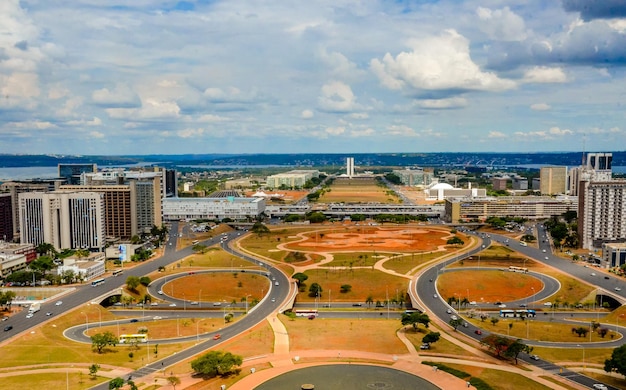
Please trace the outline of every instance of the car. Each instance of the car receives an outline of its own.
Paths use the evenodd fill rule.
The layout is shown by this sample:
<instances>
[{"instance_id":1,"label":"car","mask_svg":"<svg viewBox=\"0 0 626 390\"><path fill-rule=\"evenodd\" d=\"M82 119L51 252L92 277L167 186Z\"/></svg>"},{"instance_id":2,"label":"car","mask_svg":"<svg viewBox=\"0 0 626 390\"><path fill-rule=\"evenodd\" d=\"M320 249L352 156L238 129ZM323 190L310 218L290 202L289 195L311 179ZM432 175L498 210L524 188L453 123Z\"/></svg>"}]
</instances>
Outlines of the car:
<instances>
[{"instance_id":1,"label":"car","mask_svg":"<svg viewBox=\"0 0 626 390\"><path fill-rule=\"evenodd\" d=\"M51 316L54 314L51 312L46 312L46 316Z\"/></svg>"},{"instance_id":2,"label":"car","mask_svg":"<svg viewBox=\"0 0 626 390\"><path fill-rule=\"evenodd\" d=\"M482 335L482 331L479 329L475 330L474 333L478 335Z\"/></svg>"},{"instance_id":3,"label":"car","mask_svg":"<svg viewBox=\"0 0 626 390\"><path fill-rule=\"evenodd\" d=\"M434 293L433 298L438 298L437 294L435 294Z\"/></svg>"},{"instance_id":4,"label":"car","mask_svg":"<svg viewBox=\"0 0 626 390\"><path fill-rule=\"evenodd\" d=\"M159 290L158 293L159 295L163 295L163 291L161 290Z\"/></svg>"},{"instance_id":5,"label":"car","mask_svg":"<svg viewBox=\"0 0 626 390\"><path fill-rule=\"evenodd\" d=\"M465 322L461 325L466 328L470 326L469 325L467 322Z\"/></svg>"},{"instance_id":6,"label":"car","mask_svg":"<svg viewBox=\"0 0 626 390\"><path fill-rule=\"evenodd\" d=\"M54 304L57 306L63 305L62 304L63 302L62 301L58 301Z\"/></svg>"},{"instance_id":7,"label":"car","mask_svg":"<svg viewBox=\"0 0 626 390\"><path fill-rule=\"evenodd\" d=\"M26 316L26 318L31 318L35 315L32 313L28 313Z\"/></svg>"},{"instance_id":8,"label":"car","mask_svg":"<svg viewBox=\"0 0 626 390\"><path fill-rule=\"evenodd\" d=\"M426 343L424 343L420 346L420 349L425 350L426 350L430 349L430 345Z\"/></svg>"},{"instance_id":9,"label":"car","mask_svg":"<svg viewBox=\"0 0 626 390\"><path fill-rule=\"evenodd\" d=\"M309 320L313 320L317 317L314 315L309 315L308 318Z\"/></svg>"},{"instance_id":10,"label":"car","mask_svg":"<svg viewBox=\"0 0 626 390\"><path fill-rule=\"evenodd\" d=\"M596 276L596 274L595 273L591 273L591 276Z\"/></svg>"},{"instance_id":11,"label":"car","mask_svg":"<svg viewBox=\"0 0 626 390\"><path fill-rule=\"evenodd\" d=\"M155 316L154 315L153 320L159 320L163 318L160 316Z\"/></svg>"},{"instance_id":12,"label":"car","mask_svg":"<svg viewBox=\"0 0 626 390\"><path fill-rule=\"evenodd\" d=\"M531 354L530 359L537 361L540 360L539 356L537 355L532 355Z\"/></svg>"},{"instance_id":13,"label":"car","mask_svg":"<svg viewBox=\"0 0 626 390\"><path fill-rule=\"evenodd\" d=\"M545 260L549 260L549 257L547 256L546 255Z\"/></svg>"},{"instance_id":14,"label":"car","mask_svg":"<svg viewBox=\"0 0 626 390\"><path fill-rule=\"evenodd\" d=\"M213 336L213 340L219 340L221 338L221 334L217 334Z\"/></svg>"},{"instance_id":15,"label":"car","mask_svg":"<svg viewBox=\"0 0 626 390\"><path fill-rule=\"evenodd\" d=\"M452 315L451 317L450 315L451 320L458 320L458 317L456 315Z\"/></svg>"},{"instance_id":16,"label":"car","mask_svg":"<svg viewBox=\"0 0 626 390\"><path fill-rule=\"evenodd\" d=\"M452 310L448 308L446 311L447 314L451 314L452 312Z\"/></svg>"},{"instance_id":17,"label":"car","mask_svg":"<svg viewBox=\"0 0 626 390\"><path fill-rule=\"evenodd\" d=\"M505 304L501 304L497 307L501 308L505 308L508 306Z\"/></svg>"},{"instance_id":18,"label":"car","mask_svg":"<svg viewBox=\"0 0 626 390\"><path fill-rule=\"evenodd\" d=\"M136 319L132 319L131 318L130 323L136 323L140 320Z\"/></svg>"},{"instance_id":19,"label":"car","mask_svg":"<svg viewBox=\"0 0 626 390\"><path fill-rule=\"evenodd\" d=\"M176 303L172 303L168 306L172 307L176 307L178 305Z\"/></svg>"},{"instance_id":20,"label":"car","mask_svg":"<svg viewBox=\"0 0 626 390\"><path fill-rule=\"evenodd\" d=\"M609 276L604 276L604 279L609 280L610 279Z\"/></svg>"},{"instance_id":21,"label":"car","mask_svg":"<svg viewBox=\"0 0 626 390\"><path fill-rule=\"evenodd\" d=\"M12 325L8 325L4 327L4 331L7 332L5 331L9 331L13 329L13 326Z\"/></svg>"},{"instance_id":22,"label":"car","mask_svg":"<svg viewBox=\"0 0 626 390\"><path fill-rule=\"evenodd\" d=\"M200 303L197 301L194 301L190 302L190 305L197 305Z\"/></svg>"},{"instance_id":23,"label":"car","mask_svg":"<svg viewBox=\"0 0 626 390\"><path fill-rule=\"evenodd\" d=\"M151 302L150 305L153 306L157 306L160 304L157 302Z\"/></svg>"},{"instance_id":24,"label":"car","mask_svg":"<svg viewBox=\"0 0 626 390\"><path fill-rule=\"evenodd\" d=\"M271 302L275 302L277 300L275 298L271 298Z\"/></svg>"},{"instance_id":25,"label":"car","mask_svg":"<svg viewBox=\"0 0 626 390\"><path fill-rule=\"evenodd\" d=\"M352 306L357 307L361 307L362 305L362 303L355 303L353 304L352 305Z\"/></svg>"},{"instance_id":26,"label":"car","mask_svg":"<svg viewBox=\"0 0 626 390\"><path fill-rule=\"evenodd\" d=\"M551 307L552 305L552 303L550 302L546 302L542 304L545 306Z\"/></svg>"},{"instance_id":27,"label":"car","mask_svg":"<svg viewBox=\"0 0 626 390\"><path fill-rule=\"evenodd\" d=\"M498 301L494 302L494 305L500 305L503 303L501 301Z\"/></svg>"},{"instance_id":28,"label":"car","mask_svg":"<svg viewBox=\"0 0 626 390\"><path fill-rule=\"evenodd\" d=\"M608 390L608 387L606 385L597 383L592 385L594 389L603 390Z\"/></svg>"},{"instance_id":29,"label":"car","mask_svg":"<svg viewBox=\"0 0 626 390\"><path fill-rule=\"evenodd\" d=\"M7 321L9 317L2 317L2 321Z\"/></svg>"},{"instance_id":30,"label":"car","mask_svg":"<svg viewBox=\"0 0 626 390\"><path fill-rule=\"evenodd\" d=\"M527 304L521 303L523 304L519 304L519 307L523 308L527 307Z\"/></svg>"},{"instance_id":31,"label":"car","mask_svg":"<svg viewBox=\"0 0 626 390\"><path fill-rule=\"evenodd\" d=\"M546 253L546 249L543 249L542 252L545 253Z\"/></svg>"},{"instance_id":32,"label":"car","mask_svg":"<svg viewBox=\"0 0 626 390\"><path fill-rule=\"evenodd\" d=\"M621 288L619 287L615 287L614 290L617 291L621 291Z\"/></svg>"},{"instance_id":33,"label":"car","mask_svg":"<svg viewBox=\"0 0 626 390\"><path fill-rule=\"evenodd\" d=\"M213 306L221 306L221 302L215 302L214 301Z\"/></svg>"}]
</instances>

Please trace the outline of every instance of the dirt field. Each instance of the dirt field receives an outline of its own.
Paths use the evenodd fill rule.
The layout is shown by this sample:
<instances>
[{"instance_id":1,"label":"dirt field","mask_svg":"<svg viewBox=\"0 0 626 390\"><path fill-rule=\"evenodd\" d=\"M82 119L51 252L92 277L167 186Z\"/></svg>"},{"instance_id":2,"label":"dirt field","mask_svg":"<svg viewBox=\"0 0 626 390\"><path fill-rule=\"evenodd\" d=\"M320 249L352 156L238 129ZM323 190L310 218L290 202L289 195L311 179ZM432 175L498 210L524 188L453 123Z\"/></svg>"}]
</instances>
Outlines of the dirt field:
<instances>
[{"instance_id":1,"label":"dirt field","mask_svg":"<svg viewBox=\"0 0 626 390\"><path fill-rule=\"evenodd\" d=\"M469 301L483 302L510 301L524 298L532 295L533 291L540 291L543 287L543 283L539 280L527 274L505 271L477 271L470 270L464 271L447 272L439 276L437 280L437 286L441 296L444 300L450 297L459 297L462 299L469 296Z\"/></svg>"},{"instance_id":2,"label":"dirt field","mask_svg":"<svg viewBox=\"0 0 626 390\"><path fill-rule=\"evenodd\" d=\"M208 302L220 302L225 301L229 303L234 300L239 301L250 293L249 302L255 299L261 300L264 293L268 291L269 285L269 281L265 278L254 274L248 273L235 272L233 273L224 273L196 274L176 279L164 285L163 290L166 294L180 299L195 300L201 303Z\"/></svg>"},{"instance_id":3,"label":"dirt field","mask_svg":"<svg viewBox=\"0 0 626 390\"><path fill-rule=\"evenodd\" d=\"M318 232L302 235L304 240L287 244L285 248L293 250L324 251L328 252L347 251L375 251L408 252L434 251L442 248L452 235L448 230L439 229L417 226L410 226L394 228L372 227L373 226L361 227L355 226L347 229L343 228L322 233Z\"/></svg>"},{"instance_id":4,"label":"dirt field","mask_svg":"<svg viewBox=\"0 0 626 390\"><path fill-rule=\"evenodd\" d=\"M318 201L320 203L367 203L371 202L391 204L399 203L399 199L394 195L392 195L386 187L378 186L376 179L359 179L337 178L330 187L330 191L323 194Z\"/></svg>"}]
</instances>

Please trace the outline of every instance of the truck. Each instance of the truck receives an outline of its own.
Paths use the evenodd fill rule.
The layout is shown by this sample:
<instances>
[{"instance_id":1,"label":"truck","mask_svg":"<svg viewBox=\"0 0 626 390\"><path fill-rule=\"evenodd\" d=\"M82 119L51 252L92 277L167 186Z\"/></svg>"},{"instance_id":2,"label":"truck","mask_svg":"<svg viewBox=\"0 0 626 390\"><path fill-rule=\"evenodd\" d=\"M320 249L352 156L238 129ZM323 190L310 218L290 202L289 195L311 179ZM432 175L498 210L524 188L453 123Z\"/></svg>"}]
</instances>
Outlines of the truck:
<instances>
[{"instance_id":1,"label":"truck","mask_svg":"<svg viewBox=\"0 0 626 390\"><path fill-rule=\"evenodd\" d=\"M39 311L40 311L40 303L32 303L29 308L28 312L31 313L35 313Z\"/></svg>"}]
</instances>

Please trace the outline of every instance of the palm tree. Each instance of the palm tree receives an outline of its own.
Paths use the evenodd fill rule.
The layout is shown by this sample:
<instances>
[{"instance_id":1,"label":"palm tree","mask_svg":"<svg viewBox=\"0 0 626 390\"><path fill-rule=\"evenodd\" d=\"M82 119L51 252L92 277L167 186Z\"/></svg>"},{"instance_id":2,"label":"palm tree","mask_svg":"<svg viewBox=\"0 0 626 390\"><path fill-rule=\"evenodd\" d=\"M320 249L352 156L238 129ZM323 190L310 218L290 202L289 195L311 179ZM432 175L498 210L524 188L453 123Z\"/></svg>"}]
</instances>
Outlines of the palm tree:
<instances>
[{"instance_id":1,"label":"palm tree","mask_svg":"<svg viewBox=\"0 0 626 390\"><path fill-rule=\"evenodd\" d=\"M370 293L370 295L368 295L365 301L365 303L368 305L368 309L372 303L373 305L374 299L373 301L373 297Z\"/></svg>"}]
</instances>

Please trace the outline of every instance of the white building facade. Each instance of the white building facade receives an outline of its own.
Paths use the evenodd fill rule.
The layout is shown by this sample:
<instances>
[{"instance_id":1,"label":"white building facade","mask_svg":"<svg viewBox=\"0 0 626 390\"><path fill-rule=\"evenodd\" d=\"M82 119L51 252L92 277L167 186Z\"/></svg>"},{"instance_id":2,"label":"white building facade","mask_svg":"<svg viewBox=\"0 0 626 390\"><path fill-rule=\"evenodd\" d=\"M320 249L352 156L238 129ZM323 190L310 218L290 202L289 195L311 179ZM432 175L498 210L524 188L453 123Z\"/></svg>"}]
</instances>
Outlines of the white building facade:
<instances>
[{"instance_id":1,"label":"white building facade","mask_svg":"<svg viewBox=\"0 0 626 390\"><path fill-rule=\"evenodd\" d=\"M626 241L626 180L615 181L583 183L580 188L583 192L579 206L579 236L583 249L600 249L603 243Z\"/></svg>"},{"instance_id":2,"label":"white building facade","mask_svg":"<svg viewBox=\"0 0 626 390\"><path fill-rule=\"evenodd\" d=\"M163 211L165 220L178 220L211 219L221 220L228 218L236 221L240 220L255 219L265 211L265 202L264 198L246 198L229 197L225 198L168 198L163 200Z\"/></svg>"}]
</instances>

